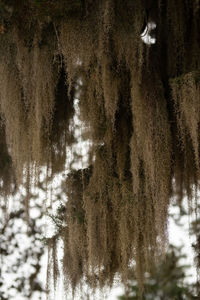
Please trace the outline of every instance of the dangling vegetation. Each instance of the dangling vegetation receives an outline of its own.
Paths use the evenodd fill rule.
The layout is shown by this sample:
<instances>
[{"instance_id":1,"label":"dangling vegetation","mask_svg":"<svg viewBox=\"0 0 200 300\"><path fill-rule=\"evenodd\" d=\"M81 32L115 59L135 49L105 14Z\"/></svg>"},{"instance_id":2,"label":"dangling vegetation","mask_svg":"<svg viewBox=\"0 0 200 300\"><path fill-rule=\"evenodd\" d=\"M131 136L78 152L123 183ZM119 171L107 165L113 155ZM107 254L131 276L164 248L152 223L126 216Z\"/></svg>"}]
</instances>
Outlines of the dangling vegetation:
<instances>
[{"instance_id":1,"label":"dangling vegetation","mask_svg":"<svg viewBox=\"0 0 200 300\"><path fill-rule=\"evenodd\" d=\"M200 116L200 12L199 1L187 0L137 0L133 1L109 0L98 1L82 0L50 0L2 1L0 7L0 115L6 140L6 154L9 159L9 168L1 168L3 187L8 191L13 178L19 186L27 175L30 183L38 177L40 168L45 166L52 177L66 168L67 149L71 149L76 136L73 124L74 100L78 97L79 103L81 125L84 130L79 130L90 140L88 167L77 170L66 170L69 174L64 186L67 192L66 212L63 217L63 227L53 239L51 252L54 257L50 262L56 262L56 238L62 236L64 243L63 272L66 279L66 287L69 283L74 291L85 281L93 288L106 285L111 286L117 275L126 283L130 265L135 264L136 277L142 290L144 274L159 255L165 253L167 238L168 207L173 196L178 197L180 202L186 194L190 200L195 195L199 185L200 138L199 134ZM154 37L155 43L145 41L145 35ZM57 275L57 265L53 264ZM2 160L5 154L2 150Z\"/></svg>"}]
</instances>

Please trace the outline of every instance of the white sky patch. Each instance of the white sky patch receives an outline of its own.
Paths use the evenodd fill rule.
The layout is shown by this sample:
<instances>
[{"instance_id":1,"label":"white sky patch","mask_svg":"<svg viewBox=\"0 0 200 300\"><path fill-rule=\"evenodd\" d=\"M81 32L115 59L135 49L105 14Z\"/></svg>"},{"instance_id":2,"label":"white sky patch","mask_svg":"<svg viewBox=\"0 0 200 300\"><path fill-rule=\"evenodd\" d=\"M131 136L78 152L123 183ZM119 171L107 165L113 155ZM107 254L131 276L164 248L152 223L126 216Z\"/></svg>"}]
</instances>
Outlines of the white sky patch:
<instances>
[{"instance_id":1,"label":"white sky patch","mask_svg":"<svg viewBox=\"0 0 200 300\"><path fill-rule=\"evenodd\" d=\"M145 44L151 45L156 43L156 38L151 36L151 32L156 29L156 24L153 22L148 22L147 25L144 30L142 34L141 33L141 38Z\"/></svg>"},{"instance_id":2,"label":"white sky patch","mask_svg":"<svg viewBox=\"0 0 200 300\"><path fill-rule=\"evenodd\" d=\"M186 265L190 266L187 271L186 273L188 277L184 280L188 283L195 283L197 278L197 274L195 266L194 257L194 251L191 244L195 243L195 238L194 234L190 236L190 224L194 219L195 221L195 217L194 215L189 218L189 215L181 216L180 223L181 226L177 225L173 217L169 217L169 242L175 246L179 247L183 247L181 252L183 252L180 254L186 255L186 257L179 260L181 265ZM179 216L180 212L179 213L179 208L176 206L172 206L171 204L170 208L169 213L172 214ZM184 197L183 204L184 208L188 211L188 205L187 201L189 201L185 198Z\"/></svg>"}]
</instances>

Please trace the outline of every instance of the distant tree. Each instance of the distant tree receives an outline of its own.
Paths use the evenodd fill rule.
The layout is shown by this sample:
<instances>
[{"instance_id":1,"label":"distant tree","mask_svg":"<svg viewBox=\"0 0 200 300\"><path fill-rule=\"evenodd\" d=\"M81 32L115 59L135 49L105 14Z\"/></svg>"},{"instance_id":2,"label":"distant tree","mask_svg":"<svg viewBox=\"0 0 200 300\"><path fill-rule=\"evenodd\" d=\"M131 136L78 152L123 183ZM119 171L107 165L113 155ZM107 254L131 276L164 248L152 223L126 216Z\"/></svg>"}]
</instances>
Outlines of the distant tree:
<instances>
[{"instance_id":1,"label":"distant tree","mask_svg":"<svg viewBox=\"0 0 200 300\"><path fill-rule=\"evenodd\" d=\"M42 212L41 201L36 199L35 198L33 203L30 196L30 204L35 204L30 209L29 219L27 221L27 215L24 207L24 198L27 198L22 194L17 194L12 200L12 206L6 208L2 206L0 208L0 259L1 263L0 274L0 300L15 299L42 299L45 294L45 282L41 282L38 276L41 271L42 265L42 258L45 250L45 246L41 229L42 220L41 222Z\"/></svg>"},{"instance_id":2,"label":"distant tree","mask_svg":"<svg viewBox=\"0 0 200 300\"><path fill-rule=\"evenodd\" d=\"M158 265L154 265L151 270L151 272L145 275L144 284L144 290L143 294L140 299L140 294L137 282L136 280L132 279L129 284L125 295L119 297L120 300L139 300L137 299L148 300L187 300L198 299L194 291L193 287L186 282L187 276L187 268L190 266L182 265L180 260L185 256L181 254L181 248L176 247L171 245L167 254L165 258L158 263ZM132 275L134 279L134 272Z\"/></svg>"}]
</instances>

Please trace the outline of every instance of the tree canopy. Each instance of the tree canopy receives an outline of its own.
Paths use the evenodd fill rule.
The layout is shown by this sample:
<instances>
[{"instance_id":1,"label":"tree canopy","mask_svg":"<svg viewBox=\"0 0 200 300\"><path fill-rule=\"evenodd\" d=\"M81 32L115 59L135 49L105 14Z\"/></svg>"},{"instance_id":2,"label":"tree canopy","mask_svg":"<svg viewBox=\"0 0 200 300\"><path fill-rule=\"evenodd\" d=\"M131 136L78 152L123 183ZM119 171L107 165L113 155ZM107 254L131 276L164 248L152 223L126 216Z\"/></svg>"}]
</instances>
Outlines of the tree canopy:
<instances>
[{"instance_id":1,"label":"tree canopy","mask_svg":"<svg viewBox=\"0 0 200 300\"><path fill-rule=\"evenodd\" d=\"M195 292L193 287L184 281L187 277L187 266L180 264L180 260L184 257L181 254L181 248L175 247L170 245L169 249L164 260L161 258L159 263L152 268L150 273L146 274L144 282L144 292L141 299L144 300L152 300L156 299L161 300L184 300L182 299L191 300L198 299ZM140 295L137 283L134 279L134 272L129 284L125 295L118 297L121 300L136 300L140 299Z\"/></svg>"}]
</instances>

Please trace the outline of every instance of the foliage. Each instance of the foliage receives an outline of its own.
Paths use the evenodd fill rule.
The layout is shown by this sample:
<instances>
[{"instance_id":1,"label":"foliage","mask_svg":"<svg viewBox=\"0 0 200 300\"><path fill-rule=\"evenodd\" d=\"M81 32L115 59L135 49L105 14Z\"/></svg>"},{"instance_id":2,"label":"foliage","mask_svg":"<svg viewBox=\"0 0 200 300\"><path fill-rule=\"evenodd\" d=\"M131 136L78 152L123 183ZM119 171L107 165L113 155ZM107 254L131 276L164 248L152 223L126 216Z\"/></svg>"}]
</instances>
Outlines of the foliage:
<instances>
[{"instance_id":1,"label":"foliage","mask_svg":"<svg viewBox=\"0 0 200 300\"><path fill-rule=\"evenodd\" d=\"M141 299L145 300L149 299L150 300L158 299L159 300L181 300L185 299L188 300L197 299L194 292L193 287L186 283L186 271L188 266L181 265L180 260L184 257L180 254L182 249L170 246L167 254L165 258L160 260L160 263L152 268L151 272L146 275L144 282L144 291ZM119 297L120 300L129 300L140 299L140 294L138 288L137 281L132 280L127 288L126 295Z\"/></svg>"},{"instance_id":2,"label":"foliage","mask_svg":"<svg viewBox=\"0 0 200 300\"><path fill-rule=\"evenodd\" d=\"M42 267L42 258L44 254L44 242L42 238L41 225L42 210L41 203L32 196L30 202L31 204L29 220L27 224L27 216L24 207L24 201L26 197L23 193L16 195L13 201L12 207L8 208L1 206L0 211L1 220L0 225L0 257L1 261L0 278L0 297L2 300L11 299L35 299L33 298L42 299L46 292L44 284L39 277Z\"/></svg>"}]
</instances>

